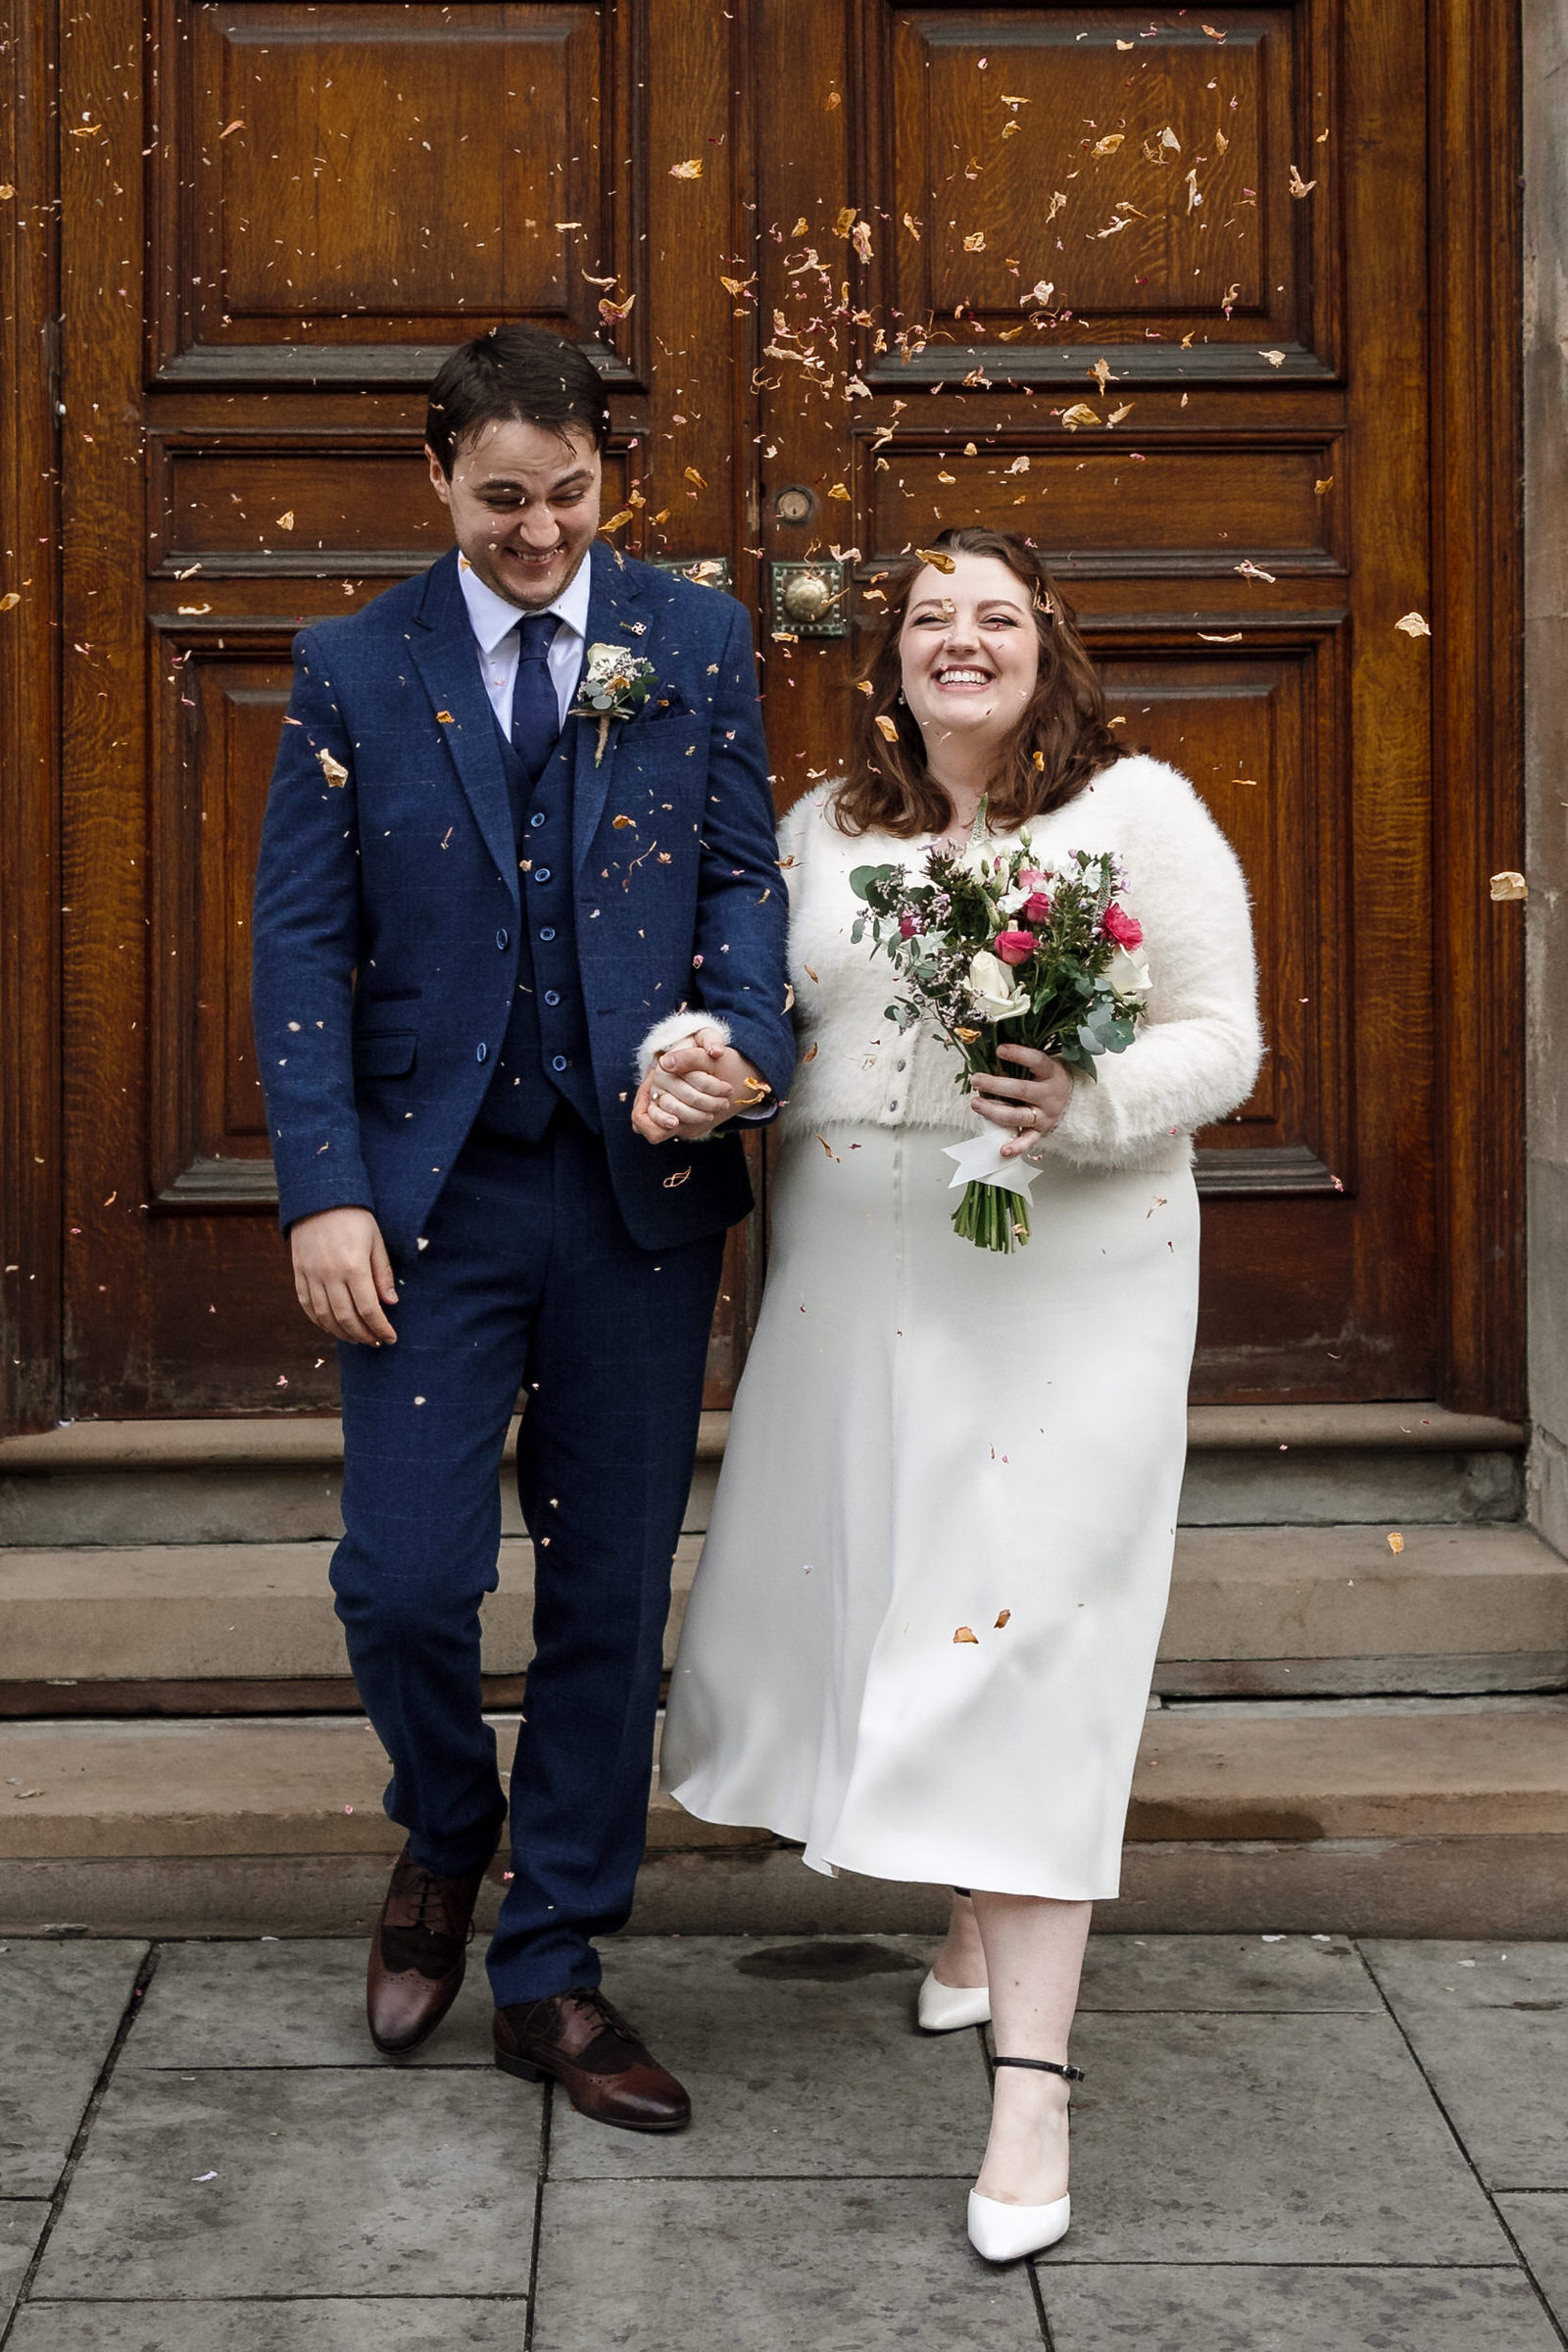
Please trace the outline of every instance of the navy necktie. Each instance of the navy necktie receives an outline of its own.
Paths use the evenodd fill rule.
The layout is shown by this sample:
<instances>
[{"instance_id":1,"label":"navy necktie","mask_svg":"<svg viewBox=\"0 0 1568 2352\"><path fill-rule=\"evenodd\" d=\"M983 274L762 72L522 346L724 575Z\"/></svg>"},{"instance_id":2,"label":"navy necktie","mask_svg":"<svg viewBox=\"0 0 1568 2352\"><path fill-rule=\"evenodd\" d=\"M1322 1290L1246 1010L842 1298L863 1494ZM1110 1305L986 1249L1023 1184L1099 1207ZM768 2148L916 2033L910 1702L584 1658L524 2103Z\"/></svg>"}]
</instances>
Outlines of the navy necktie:
<instances>
[{"instance_id":1,"label":"navy necktie","mask_svg":"<svg viewBox=\"0 0 1568 2352\"><path fill-rule=\"evenodd\" d=\"M512 703L511 739L530 785L537 781L559 739L561 728L558 695L548 664L549 649L560 623L560 615L550 612L525 617L518 626L519 653Z\"/></svg>"}]
</instances>

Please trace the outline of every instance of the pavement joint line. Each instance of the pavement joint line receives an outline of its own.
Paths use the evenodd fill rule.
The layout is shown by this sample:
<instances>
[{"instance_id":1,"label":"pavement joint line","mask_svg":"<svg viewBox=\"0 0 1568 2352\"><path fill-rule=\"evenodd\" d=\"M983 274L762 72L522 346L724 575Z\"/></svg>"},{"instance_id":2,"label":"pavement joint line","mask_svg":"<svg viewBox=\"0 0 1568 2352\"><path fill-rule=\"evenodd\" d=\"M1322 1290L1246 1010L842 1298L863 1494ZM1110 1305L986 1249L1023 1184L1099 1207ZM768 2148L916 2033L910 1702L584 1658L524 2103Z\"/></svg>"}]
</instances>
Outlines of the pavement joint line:
<instances>
[{"instance_id":1,"label":"pavement joint line","mask_svg":"<svg viewBox=\"0 0 1568 2352\"><path fill-rule=\"evenodd\" d=\"M544 2203L549 2174L555 2082L546 2077L541 2104L540 2132L525 2318L521 2352L532 2352L537 2307L537 2288L542 2241Z\"/></svg>"},{"instance_id":2,"label":"pavement joint line","mask_svg":"<svg viewBox=\"0 0 1568 2352\"><path fill-rule=\"evenodd\" d=\"M137 1971L117 2030L89 2095L49 2204L49 2211L27 2268L18 2286L11 2314L0 2333L0 2352L10 2343L62 2212L78 2165L122 2053L158 1968L162 1945L152 1940Z\"/></svg>"},{"instance_id":3,"label":"pavement joint line","mask_svg":"<svg viewBox=\"0 0 1568 2352\"><path fill-rule=\"evenodd\" d=\"M1404 2043L1452 2140L1506 2239L1547 2324L1561 2345L1568 2348L1568 2328L1560 2321L1540 2284L1516 2235L1496 2202L1496 2193L1515 2193L1507 2190L1494 2193L1483 2179L1446 2104L1426 2069L1412 2039L1386 1993L1371 1957L1361 1949L1361 1938L1351 1938L1352 1946L1369 1975L1390 2019Z\"/></svg>"}]
</instances>

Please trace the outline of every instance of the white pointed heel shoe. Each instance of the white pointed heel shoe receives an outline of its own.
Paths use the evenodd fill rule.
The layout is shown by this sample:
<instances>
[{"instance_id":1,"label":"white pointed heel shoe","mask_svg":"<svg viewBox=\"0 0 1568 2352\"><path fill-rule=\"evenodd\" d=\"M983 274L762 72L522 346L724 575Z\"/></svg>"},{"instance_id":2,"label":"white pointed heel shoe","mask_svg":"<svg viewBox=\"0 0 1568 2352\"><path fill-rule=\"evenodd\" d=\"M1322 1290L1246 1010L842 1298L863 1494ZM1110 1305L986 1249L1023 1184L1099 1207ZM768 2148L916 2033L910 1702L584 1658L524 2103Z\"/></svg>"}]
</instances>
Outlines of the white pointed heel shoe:
<instances>
[{"instance_id":1,"label":"white pointed heel shoe","mask_svg":"<svg viewBox=\"0 0 1568 2352\"><path fill-rule=\"evenodd\" d=\"M928 1972L919 1988L917 2008L917 2025L924 2033L939 2034L988 2024L991 2017L989 1986L961 1987L944 1984Z\"/></svg>"},{"instance_id":2,"label":"white pointed heel shoe","mask_svg":"<svg viewBox=\"0 0 1568 2352\"><path fill-rule=\"evenodd\" d=\"M987 2262L1007 2263L1045 2250L1064 2237L1071 2223L1070 2194L1044 2206L1021 2206L984 2197L972 2190L968 2197L967 2231L972 2246ZM1053 2062L997 2056L993 2064L1056 2074L1070 2082L1085 2080L1082 2069Z\"/></svg>"}]
</instances>

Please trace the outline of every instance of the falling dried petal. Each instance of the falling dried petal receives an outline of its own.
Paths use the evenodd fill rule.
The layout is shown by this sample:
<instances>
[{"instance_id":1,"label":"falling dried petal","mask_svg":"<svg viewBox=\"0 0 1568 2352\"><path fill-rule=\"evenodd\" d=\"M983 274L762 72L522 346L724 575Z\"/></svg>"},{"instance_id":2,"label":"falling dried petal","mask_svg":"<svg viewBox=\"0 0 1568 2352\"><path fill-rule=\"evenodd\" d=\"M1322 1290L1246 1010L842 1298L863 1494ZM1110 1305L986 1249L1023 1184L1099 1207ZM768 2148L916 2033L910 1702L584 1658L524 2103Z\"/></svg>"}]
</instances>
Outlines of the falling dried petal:
<instances>
[{"instance_id":1,"label":"falling dried petal","mask_svg":"<svg viewBox=\"0 0 1568 2352\"><path fill-rule=\"evenodd\" d=\"M965 1044L977 1042L981 1035L979 1031L967 1028L958 1027L954 1030L954 1035Z\"/></svg>"},{"instance_id":2,"label":"falling dried petal","mask_svg":"<svg viewBox=\"0 0 1568 2352\"><path fill-rule=\"evenodd\" d=\"M1331 475L1314 481L1314 494L1319 497L1326 495L1334 485L1335 476Z\"/></svg>"},{"instance_id":3,"label":"falling dried petal","mask_svg":"<svg viewBox=\"0 0 1568 2352\"><path fill-rule=\"evenodd\" d=\"M1509 869L1491 876L1489 886L1491 899L1495 903L1523 900L1528 896L1528 885L1523 874L1515 870Z\"/></svg>"},{"instance_id":4,"label":"falling dried petal","mask_svg":"<svg viewBox=\"0 0 1568 2352\"><path fill-rule=\"evenodd\" d=\"M707 488L707 483L705 478L696 467L689 466L684 468L684 478L699 488Z\"/></svg>"},{"instance_id":5,"label":"falling dried petal","mask_svg":"<svg viewBox=\"0 0 1568 2352\"><path fill-rule=\"evenodd\" d=\"M825 111L834 111L842 106L842 95L836 91L832 91L828 96L825 102Z\"/></svg>"},{"instance_id":6,"label":"falling dried petal","mask_svg":"<svg viewBox=\"0 0 1568 2352\"><path fill-rule=\"evenodd\" d=\"M1125 133L1113 132L1104 135L1095 143L1092 152L1097 157L1108 156L1115 153L1124 141Z\"/></svg>"},{"instance_id":7,"label":"falling dried petal","mask_svg":"<svg viewBox=\"0 0 1568 2352\"><path fill-rule=\"evenodd\" d=\"M1401 1554L1404 1547L1404 1539L1401 1532L1390 1532L1387 1537L1389 1550L1396 1555Z\"/></svg>"},{"instance_id":8,"label":"falling dried petal","mask_svg":"<svg viewBox=\"0 0 1568 2352\"><path fill-rule=\"evenodd\" d=\"M1030 458L1026 455L1021 455L1015 459L1006 470L1009 475L1013 475L1027 473L1030 469Z\"/></svg>"},{"instance_id":9,"label":"falling dried petal","mask_svg":"<svg viewBox=\"0 0 1568 2352\"><path fill-rule=\"evenodd\" d=\"M636 820L631 816L624 814L616 814L612 820L612 829L621 829L634 827Z\"/></svg>"},{"instance_id":10,"label":"falling dried petal","mask_svg":"<svg viewBox=\"0 0 1568 2352\"><path fill-rule=\"evenodd\" d=\"M1199 635L1201 641L1219 644L1227 644L1241 642L1243 638L1243 631L1238 631L1227 634L1217 634L1200 631Z\"/></svg>"},{"instance_id":11,"label":"falling dried petal","mask_svg":"<svg viewBox=\"0 0 1568 2352\"><path fill-rule=\"evenodd\" d=\"M1278 368L1284 365L1286 355L1283 351L1276 349L1261 349L1259 355L1272 367Z\"/></svg>"},{"instance_id":12,"label":"falling dried petal","mask_svg":"<svg viewBox=\"0 0 1568 2352\"><path fill-rule=\"evenodd\" d=\"M663 1189L670 1190L676 1189L688 1180L692 1172L690 1166L675 1172L663 1180Z\"/></svg>"},{"instance_id":13,"label":"falling dried petal","mask_svg":"<svg viewBox=\"0 0 1568 2352\"><path fill-rule=\"evenodd\" d=\"M703 159L693 158L678 163L670 168L669 176L684 180L697 180L703 176Z\"/></svg>"},{"instance_id":14,"label":"falling dried petal","mask_svg":"<svg viewBox=\"0 0 1568 2352\"><path fill-rule=\"evenodd\" d=\"M1255 565L1249 558L1234 567L1241 576L1273 584L1277 576Z\"/></svg>"},{"instance_id":15,"label":"falling dried petal","mask_svg":"<svg viewBox=\"0 0 1568 2352\"><path fill-rule=\"evenodd\" d=\"M856 207L846 206L841 208L836 217L833 233L842 240L848 240L856 220Z\"/></svg>"},{"instance_id":16,"label":"falling dried petal","mask_svg":"<svg viewBox=\"0 0 1568 2352\"><path fill-rule=\"evenodd\" d=\"M1120 423L1131 414L1135 403L1128 401L1109 414L1106 420L1107 424L1112 426Z\"/></svg>"},{"instance_id":17,"label":"falling dried petal","mask_svg":"<svg viewBox=\"0 0 1568 2352\"><path fill-rule=\"evenodd\" d=\"M209 613L212 610L210 602L199 605L181 605L176 607L176 615L181 616L200 616Z\"/></svg>"},{"instance_id":18,"label":"falling dried petal","mask_svg":"<svg viewBox=\"0 0 1568 2352\"><path fill-rule=\"evenodd\" d=\"M956 568L955 558L943 551L918 548L915 552L920 562L946 574L952 574Z\"/></svg>"},{"instance_id":19,"label":"falling dried petal","mask_svg":"<svg viewBox=\"0 0 1568 2352\"><path fill-rule=\"evenodd\" d=\"M875 690L873 682L869 680L858 681L858 690L867 697L873 696Z\"/></svg>"},{"instance_id":20,"label":"falling dried petal","mask_svg":"<svg viewBox=\"0 0 1568 2352\"><path fill-rule=\"evenodd\" d=\"M0 612L15 609L22 601L20 592L12 589L0 597Z\"/></svg>"},{"instance_id":21,"label":"falling dried petal","mask_svg":"<svg viewBox=\"0 0 1568 2352\"><path fill-rule=\"evenodd\" d=\"M635 293L628 295L623 302L616 303L603 297L598 306L601 318L607 323L612 323L627 317L636 299Z\"/></svg>"},{"instance_id":22,"label":"falling dried petal","mask_svg":"<svg viewBox=\"0 0 1568 2352\"><path fill-rule=\"evenodd\" d=\"M317 753L318 761L329 786L340 787L346 784L349 772L346 766L337 760L323 746Z\"/></svg>"},{"instance_id":23,"label":"falling dried petal","mask_svg":"<svg viewBox=\"0 0 1568 2352\"><path fill-rule=\"evenodd\" d=\"M1108 362L1102 356L1087 371L1099 384L1102 395L1105 392L1111 373Z\"/></svg>"},{"instance_id":24,"label":"falling dried petal","mask_svg":"<svg viewBox=\"0 0 1568 2352\"><path fill-rule=\"evenodd\" d=\"M1063 412L1061 422L1068 430L1075 430L1084 425L1099 425L1101 419L1087 404L1079 403L1073 405Z\"/></svg>"},{"instance_id":25,"label":"falling dried petal","mask_svg":"<svg viewBox=\"0 0 1568 2352\"><path fill-rule=\"evenodd\" d=\"M856 253L862 262L869 263L873 257L870 226L867 222L861 220L857 222L852 234L851 242Z\"/></svg>"},{"instance_id":26,"label":"falling dried petal","mask_svg":"<svg viewBox=\"0 0 1568 2352\"><path fill-rule=\"evenodd\" d=\"M826 495L829 499L845 502L851 501L851 492L842 482L831 485Z\"/></svg>"},{"instance_id":27,"label":"falling dried petal","mask_svg":"<svg viewBox=\"0 0 1568 2352\"><path fill-rule=\"evenodd\" d=\"M295 526L295 515L293 510L288 510L275 518L277 527L287 530L292 530Z\"/></svg>"},{"instance_id":28,"label":"falling dried petal","mask_svg":"<svg viewBox=\"0 0 1568 2352\"><path fill-rule=\"evenodd\" d=\"M1432 633L1429 624L1419 612L1411 611L1397 619L1395 628L1412 638L1430 637Z\"/></svg>"},{"instance_id":29,"label":"falling dried petal","mask_svg":"<svg viewBox=\"0 0 1568 2352\"><path fill-rule=\"evenodd\" d=\"M449 710L437 710L436 716L438 723L447 724L454 723L453 714Z\"/></svg>"},{"instance_id":30,"label":"falling dried petal","mask_svg":"<svg viewBox=\"0 0 1568 2352\"><path fill-rule=\"evenodd\" d=\"M1171 126L1167 124L1162 128L1159 138L1160 147L1169 152L1181 153L1181 142Z\"/></svg>"},{"instance_id":31,"label":"falling dried petal","mask_svg":"<svg viewBox=\"0 0 1568 2352\"><path fill-rule=\"evenodd\" d=\"M965 236L962 241L964 251L971 253L979 253L986 250L985 232L975 231Z\"/></svg>"},{"instance_id":32,"label":"falling dried petal","mask_svg":"<svg viewBox=\"0 0 1568 2352\"><path fill-rule=\"evenodd\" d=\"M890 743L897 743L899 739L899 731L896 721L888 714L878 713L874 722L878 732Z\"/></svg>"},{"instance_id":33,"label":"falling dried petal","mask_svg":"<svg viewBox=\"0 0 1568 2352\"><path fill-rule=\"evenodd\" d=\"M1289 168L1289 191L1292 197L1299 199L1308 195L1317 183L1315 178L1309 181L1303 180L1296 165L1292 163Z\"/></svg>"},{"instance_id":34,"label":"falling dried petal","mask_svg":"<svg viewBox=\"0 0 1568 2352\"><path fill-rule=\"evenodd\" d=\"M629 506L619 511L601 525L601 529L608 532L620 528L634 518L635 510Z\"/></svg>"},{"instance_id":35,"label":"falling dried petal","mask_svg":"<svg viewBox=\"0 0 1568 2352\"><path fill-rule=\"evenodd\" d=\"M1011 1610L1004 1608L1000 1613L995 1622L995 1630L1000 1630L1007 1625L1010 1620Z\"/></svg>"},{"instance_id":36,"label":"falling dried petal","mask_svg":"<svg viewBox=\"0 0 1568 2352\"><path fill-rule=\"evenodd\" d=\"M968 1626L960 1625L956 1631L953 1637L954 1644L967 1644L978 1645L978 1638Z\"/></svg>"},{"instance_id":37,"label":"falling dried petal","mask_svg":"<svg viewBox=\"0 0 1568 2352\"><path fill-rule=\"evenodd\" d=\"M956 483L957 477L949 471L939 470L936 478L942 483L950 485Z\"/></svg>"}]
</instances>

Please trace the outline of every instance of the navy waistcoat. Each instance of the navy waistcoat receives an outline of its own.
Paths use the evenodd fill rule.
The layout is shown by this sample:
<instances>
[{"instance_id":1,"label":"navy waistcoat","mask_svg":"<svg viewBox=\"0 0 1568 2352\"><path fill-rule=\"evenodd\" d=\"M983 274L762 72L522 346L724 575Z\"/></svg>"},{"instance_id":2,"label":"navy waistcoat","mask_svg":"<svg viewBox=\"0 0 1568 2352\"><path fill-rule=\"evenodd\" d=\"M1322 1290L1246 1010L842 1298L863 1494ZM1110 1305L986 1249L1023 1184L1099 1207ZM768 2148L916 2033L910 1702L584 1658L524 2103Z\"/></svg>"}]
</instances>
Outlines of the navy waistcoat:
<instances>
[{"instance_id":1,"label":"navy waistcoat","mask_svg":"<svg viewBox=\"0 0 1568 2352\"><path fill-rule=\"evenodd\" d=\"M497 721L497 734L511 797L518 853L522 925L518 942L517 984L495 1073L479 1114L485 1127L532 1141L541 1138L563 1097L595 1134L602 1129L590 1060L587 1017L577 961L572 882L571 767L566 757L550 757L530 792L522 761Z\"/></svg>"}]
</instances>

